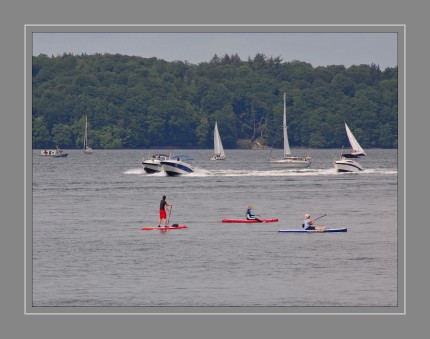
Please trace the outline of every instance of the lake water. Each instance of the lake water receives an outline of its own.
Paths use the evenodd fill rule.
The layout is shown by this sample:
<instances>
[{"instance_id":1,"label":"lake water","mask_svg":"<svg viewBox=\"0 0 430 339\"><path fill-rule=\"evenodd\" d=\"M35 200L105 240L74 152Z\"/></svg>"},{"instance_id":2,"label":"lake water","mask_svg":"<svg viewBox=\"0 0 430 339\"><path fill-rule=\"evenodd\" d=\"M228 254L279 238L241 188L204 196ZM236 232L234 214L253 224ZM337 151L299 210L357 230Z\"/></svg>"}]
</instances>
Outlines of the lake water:
<instances>
[{"instance_id":1,"label":"lake water","mask_svg":"<svg viewBox=\"0 0 430 339\"><path fill-rule=\"evenodd\" d=\"M309 169L295 170L271 170L267 163L270 150L226 150L227 161L209 161L213 150L177 150L195 158L196 173L179 177L168 177L161 173L153 175L145 174L141 166L141 158L148 155L148 150L95 150L93 155L84 155L81 150L66 150L68 158L46 158L38 156L39 150L33 150L32 306L353 306L397 306L397 254L397 211L398 169L396 150L370 149L360 161L366 171L356 174L335 172L332 162L338 159L340 151L331 149L315 150L292 150L295 154L310 155L314 161ZM316 225L349 228L347 233L305 234L278 233L280 228L301 228L304 213L310 213L313 218L327 213ZM163 232L139 230L144 226L156 225L161 196L166 194L168 203L173 204L169 223L188 224L188 229ZM252 203L256 212L267 218L279 218L279 223L251 224L221 224L221 218L243 218L248 203ZM271 157L282 157L282 150L274 150Z\"/></svg>"}]
</instances>

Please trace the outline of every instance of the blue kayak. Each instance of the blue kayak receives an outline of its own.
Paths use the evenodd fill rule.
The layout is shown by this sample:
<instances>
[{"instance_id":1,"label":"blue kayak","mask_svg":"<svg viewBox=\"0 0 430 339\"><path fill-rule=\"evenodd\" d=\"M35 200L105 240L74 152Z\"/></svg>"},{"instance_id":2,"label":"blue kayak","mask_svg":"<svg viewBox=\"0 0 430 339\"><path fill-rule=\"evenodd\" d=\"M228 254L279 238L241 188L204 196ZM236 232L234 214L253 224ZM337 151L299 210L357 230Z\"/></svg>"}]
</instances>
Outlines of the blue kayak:
<instances>
[{"instance_id":1,"label":"blue kayak","mask_svg":"<svg viewBox=\"0 0 430 339\"><path fill-rule=\"evenodd\" d=\"M342 232L347 232L347 228L327 228L323 230L314 230L296 229L280 229L279 232L292 233L323 233Z\"/></svg>"}]
</instances>

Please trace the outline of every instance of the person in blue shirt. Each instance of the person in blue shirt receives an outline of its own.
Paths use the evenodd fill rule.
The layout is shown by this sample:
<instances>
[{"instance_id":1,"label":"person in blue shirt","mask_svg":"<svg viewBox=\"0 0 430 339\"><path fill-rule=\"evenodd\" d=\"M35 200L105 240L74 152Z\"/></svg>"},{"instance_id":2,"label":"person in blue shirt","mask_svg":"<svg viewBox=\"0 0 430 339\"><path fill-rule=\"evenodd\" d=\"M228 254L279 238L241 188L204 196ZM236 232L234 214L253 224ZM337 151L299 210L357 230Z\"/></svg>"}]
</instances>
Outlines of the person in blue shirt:
<instances>
[{"instance_id":1,"label":"person in blue shirt","mask_svg":"<svg viewBox=\"0 0 430 339\"><path fill-rule=\"evenodd\" d=\"M261 222L262 221L258 218L256 216L252 211L252 207L253 208L251 204L249 204L246 212L246 219L249 220L255 220L259 222ZM258 216L261 217L260 213Z\"/></svg>"}]
</instances>

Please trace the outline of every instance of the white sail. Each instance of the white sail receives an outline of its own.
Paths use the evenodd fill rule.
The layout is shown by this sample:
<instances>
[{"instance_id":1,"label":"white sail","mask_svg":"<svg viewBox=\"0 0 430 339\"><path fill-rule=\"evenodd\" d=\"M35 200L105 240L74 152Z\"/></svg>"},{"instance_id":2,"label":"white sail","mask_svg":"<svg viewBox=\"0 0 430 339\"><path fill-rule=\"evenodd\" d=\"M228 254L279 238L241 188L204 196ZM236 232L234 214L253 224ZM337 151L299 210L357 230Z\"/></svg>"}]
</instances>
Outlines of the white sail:
<instances>
[{"instance_id":1,"label":"white sail","mask_svg":"<svg viewBox=\"0 0 430 339\"><path fill-rule=\"evenodd\" d=\"M225 154L222 143L219 133L217 125L217 121L215 124L214 133L214 154L219 156L221 157L225 157Z\"/></svg>"},{"instance_id":2,"label":"white sail","mask_svg":"<svg viewBox=\"0 0 430 339\"><path fill-rule=\"evenodd\" d=\"M355 155L366 155L366 154L354 136L350 130L347 124L345 122L345 126L348 138L352 148L352 152L351 153Z\"/></svg>"},{"instance_id":3,"label":"white sail","mask_svg":"<svg viewBox=\"0 0 430 339\"><path fill-rule=\"evenodd\" d=\"M283 129L284 147L284 157L291 154L291 151L289 146L287 130L286 117L286 93L284 93L284 104L283 123Z\"/></svg>"}]
</instances>

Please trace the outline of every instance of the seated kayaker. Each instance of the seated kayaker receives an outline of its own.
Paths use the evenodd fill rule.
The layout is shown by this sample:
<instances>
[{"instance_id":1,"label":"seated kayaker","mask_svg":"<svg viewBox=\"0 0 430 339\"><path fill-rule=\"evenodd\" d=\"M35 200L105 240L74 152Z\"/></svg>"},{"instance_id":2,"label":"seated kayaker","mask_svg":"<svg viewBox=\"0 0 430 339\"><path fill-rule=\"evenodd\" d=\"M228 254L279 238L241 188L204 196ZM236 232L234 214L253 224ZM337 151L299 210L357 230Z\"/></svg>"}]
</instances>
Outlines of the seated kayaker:
<instances>
[{"instance_id":1,"label":"seated kayaker","mask_svg":"<svg viewBox=\"0 0 430 339\"><path fill-rule=\"evenodd\" d=\"M314 222L315 221L310 219L310 214L305 214L304 219L303 225L302 225L305 230L323 230L327 227L323 226L313 226Z\"/></svg>"},{"instance_id":2,"label":"seated kayaker","mask_svg":"<svg viewBox=\"0 0 430 339\"><path fill-rule=\"evenodd\" d=\"M258 218L256 216L252 211L252 207L253 208L251 204L249 204L246 212L246 219L249 220L255 220L259 222L261 222L262 221ZM260 213L258 216L261 217Z\"/></svg>"}]
</instances>

